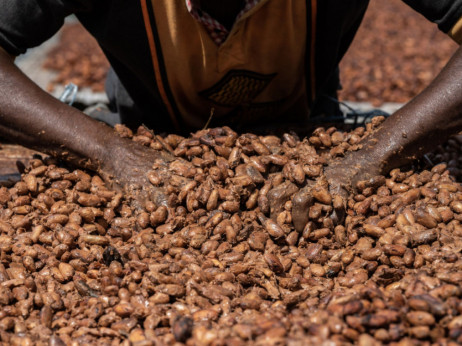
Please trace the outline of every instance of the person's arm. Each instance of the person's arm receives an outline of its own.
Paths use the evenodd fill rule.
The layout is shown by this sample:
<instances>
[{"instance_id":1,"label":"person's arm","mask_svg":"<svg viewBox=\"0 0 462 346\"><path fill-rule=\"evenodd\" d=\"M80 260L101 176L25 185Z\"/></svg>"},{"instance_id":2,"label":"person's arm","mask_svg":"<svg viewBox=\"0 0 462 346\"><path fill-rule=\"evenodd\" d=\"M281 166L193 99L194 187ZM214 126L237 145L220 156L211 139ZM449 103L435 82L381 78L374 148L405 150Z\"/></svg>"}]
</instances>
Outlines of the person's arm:
<instances>
[{"instance_id":1,"label":"person's arm","mask_svg":"<svg viewBox=\"0 0 462 346\"><path fill-rule=\"evenodd\" d=\"M15 66L13 58L0 47L0 116L1 136L8 139L47 153L68 152L73 156L82 158L87 157L91 160L88 165L95 168L106 153L104 144L110 142L113 136L110 128L89 118L79 111L62 103L38 87Z\"/></svg>"},{"instance_id":2,"label":"person's arm","mask_svg":"<svg viewBox=\"0 0 462 346\"><path fill-rule=\"evenodd\" d=\"M368 179L376 175L388 173L392 169L406 164L428 152L448 139L450 135L456 134L462 130L462 48L459 48L445 67L431 84L420 94L386 120L377 131L364 141L362 149L350 153L344 158L326 168L326 174L331 184L351 188L358 181Z\"/></svg>"},{"instance_id":3,"label":"person's arm","mask_svg":"<svg viewBox=\"0 0 462 346\"><path fill-rule=\"evenodd\" d=\"M0 137L60 158L77 166L87 168L98 171L106 177L113 177L116 184L126 187L133 184L146 184L147 180L145 175L152 167L154 160L165 156L149 148L144 147L139 144L120 137L109 126L92 119L76 109L62 103L41 89L26 76L15 66L13 57L0 47Z\"/></svg>"},{"instance_id":4,"label":"person's arm","mask_svg":"<svg viewBox=\"0 0 462 346\"><path fill-rule=\"evenodd\" d=\"M362 148L357 151L349 152L344 158L334 160L323 170L332 195L342 196L344 207L348 193L354 192L356 183L363 180L368 180L378 175L384 175L393 169L407 164L420 157L448 139L452 135L462 131L462 48L459 48L450 61L431 84L420 94L390 117L380 126L378 130L364 140L361 144ZM294 224L303 225L308 222L308 212L312 198L310 189L301 189L293 200L292 215ZM335 206L331 217L335 225L343 219L345 210L339 205Z\"/></svg>"}]
</instances>

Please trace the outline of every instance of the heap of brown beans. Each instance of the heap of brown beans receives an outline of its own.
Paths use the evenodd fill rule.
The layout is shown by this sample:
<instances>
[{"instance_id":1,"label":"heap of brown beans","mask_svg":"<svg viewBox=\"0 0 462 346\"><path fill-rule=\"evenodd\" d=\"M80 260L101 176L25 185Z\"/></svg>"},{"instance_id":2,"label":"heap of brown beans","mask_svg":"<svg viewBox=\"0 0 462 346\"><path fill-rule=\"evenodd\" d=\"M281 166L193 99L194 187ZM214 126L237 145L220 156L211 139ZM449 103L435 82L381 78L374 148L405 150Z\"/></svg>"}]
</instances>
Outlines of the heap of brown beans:
<instances>
[{"instance_id":1,"label":"heap of brown beans","mask_svg":"<svg viewBox=\"0 0 462 346\"><path fill-rule=\"evenodd\" d=\"M164 206L149 200L141 210L132 208L128 197L108 189L99 176L60 167L51 159L35 159L14 188L0 188L0 338L3 343L15 345L111 344L156 345L170 344L205 345L304 345L317 343L375 345L380 343L399 345L429 344L456 345L462 343L462 225L462 189L443 164L417 171L392 171L389 176L357 183L357 194L348 197L345 220L337 224L330 216L342 201L329 193L322 176L323 166L332 158L358 148L359 141L382 122L378 117L366 129L360 128L348 133L320 128L304 141L291 133L279 138L272 136L239 135L226 127L200 131L186 138L175 135L158 136L142 127L135 134L120 125L116 128L119 133L153 149L170 151L177 158L168 164L156 162L148 178L153 185L166 191L167 199ZM293 225L292 200L299 190L308 188L312 196L307 225Z\"/></svg>"},{"instance_id":2,"label":"heap of brown beans","mask_svg":"<svg viewBox=\"0 0 462 346\"><path fill-rule=\"evenodd\" d=\"M47 87L48 91L53 91L56 86L63 86L70 83L74 83L80 88L89 88L95 92L104 92L104 86L108 70L110 65L103 52L97 42L86 30L79 22L75 23L66 23L59 32L59 43L49 51L43 64L43 68L54 71L55 75L50 83Z\"/></svg>"}]
</instances>

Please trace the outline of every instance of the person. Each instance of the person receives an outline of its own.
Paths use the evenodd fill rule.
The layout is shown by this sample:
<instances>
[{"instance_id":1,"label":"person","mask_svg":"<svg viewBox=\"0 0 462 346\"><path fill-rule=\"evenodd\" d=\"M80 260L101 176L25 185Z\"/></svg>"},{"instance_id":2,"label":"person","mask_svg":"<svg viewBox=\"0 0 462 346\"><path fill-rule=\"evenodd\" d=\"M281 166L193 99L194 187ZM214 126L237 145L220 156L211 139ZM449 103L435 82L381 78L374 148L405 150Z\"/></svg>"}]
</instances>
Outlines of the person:
<instances>
[{"instance_id":1,"label":"person","mask_svg":"<svg viewBox=\"0 0 462 346\"><path fill-rule=\"evenodd\" d=\"M60 28L66 16L74 14L97 40L111 63L112 69L107 84L111 110L120 114L122 121L132 127L143 122L156 131L187 131L202 128L213 110L212 126L226 124L236 128L260 124L295 122L303 126L310 115L335 113L335 106L326 101L335 95L338 84L338 64L353 39L368 5L368 0L132 0L46 0L34 1L0 0L0 136L64 159L78 166L100 171L103 175L112 176L122 187L146 182L145 173L156 159L169 160L167 156L117 136L111 128L58 101L35 85L14 64L15 57L50 37ZM361 149L326 167L325 173L333 188L339 190L351 187L355 181L384 173L421 155L462 129L462 52L460 47L435 80L419 95L385 121L378 131L365 141ZM462 0L403 0L436 24L458 42L462 42Z\"/></svg>"}]
</instances>

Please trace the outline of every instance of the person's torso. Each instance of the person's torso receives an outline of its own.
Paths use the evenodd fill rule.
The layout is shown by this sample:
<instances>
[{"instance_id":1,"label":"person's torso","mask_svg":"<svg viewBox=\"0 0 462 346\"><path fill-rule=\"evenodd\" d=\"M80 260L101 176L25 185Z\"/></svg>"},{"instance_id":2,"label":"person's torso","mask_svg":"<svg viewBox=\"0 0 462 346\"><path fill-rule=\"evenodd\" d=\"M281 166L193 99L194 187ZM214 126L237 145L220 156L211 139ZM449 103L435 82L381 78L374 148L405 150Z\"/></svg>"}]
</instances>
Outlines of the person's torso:
<instances>
[{"instance_id":1,"label":"person's torso","mask_svg":"<svg viewBox=\"0 0 462 346\"><path fill-rule=\"evenodd\" d=\"M356 17L361 17L369 0L261 0L256 6L237 21L223 44L217 45L204 28L187 10L185 0L142 0L130 3L120 0L113 0L109 9L101 7L101 16L97 22L94 17L81 16L81 20L99 41L122 83L139 108L148 110L146 116L168 113L169 120L181 127L201 128L206 123L213 109L213 117L218 123L237 124L248 122L264 122L278 116L290 114L302 117L307 116L313 95L321 93L323 87L334 71L345 49L344 36L357 29Z\"/></svg>"},{"instance_id":2,"label":"person's torso","mask_svg":"<svg viewBox=\"0 0 462 346\"><path fill-rule=\"evenodd\" d=\"M203 127L207 121L212 110L216 119L224 119L228 122L256 121L261 118L266 118L287 112L300 100L306 100L305 92L306 16L305 2L296 0L264 0L238 20L233 26L226 40L218 47L201 24L189 14L184 1L166 1L148 0L147 12L153 10L154 14L149 23L153 32L152 44L156 49L152 51L153 64L163 78L159 80L165 91L164 103L171 105L172 116L178 117L189 126L197 128ZM307 113L307 107L299 106L297 111Z\"/></svg>"}]
</instances>

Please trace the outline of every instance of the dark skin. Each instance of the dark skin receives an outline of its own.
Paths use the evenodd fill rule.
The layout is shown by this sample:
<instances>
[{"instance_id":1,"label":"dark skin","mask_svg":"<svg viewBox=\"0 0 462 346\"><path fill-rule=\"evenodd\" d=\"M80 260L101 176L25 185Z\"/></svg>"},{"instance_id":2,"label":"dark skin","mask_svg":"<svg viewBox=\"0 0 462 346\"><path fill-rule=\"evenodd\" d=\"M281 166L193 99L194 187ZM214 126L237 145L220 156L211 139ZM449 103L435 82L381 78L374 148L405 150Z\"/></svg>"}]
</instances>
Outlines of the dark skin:
<instances>
[{"instance_id":1,"label":"dark skin","mask_svg":"<svg viewBox=\"0 0 462 346\"><path fill-rule=\"evenodd\" d=\"M167 161L171 158L166 154L162 154L120 137L109 127L88 117L79 111L62 103L41 90L14 65L14 58L8 55L0 46L0 136L29 147L61 158L76 166L91 169L98 172L115 186L136 190L142 197L154 193L152 189L148 191L141 190L151 185L146 180L146 172L150 170L155 160ZM428 88L384 123L381 128L363 143L363 148L328 166L325 171L328 182L335 193L351 189L355 182L380 174L384 174L394 168L410 162L446 140L448 136L462 130L462 52L460 47L447 66ZM230 28L236 16L242 8L244 2L240 0L229 0L221 2L206 0L201 0L202 8ZM155 194L159 204L166 203L161 194ZM299 204L306 205L303 196L299 196Z\"/></svg>"},{"instance_id":2,"label":"dark skin","mask_svg":"<svg viewBox=\"0 0 462 346\"><path fill-rule=\"evenodd\" d=\"M136 199L139 194L143 200L149 194L154 194L159 197L154 190L144 191L140 187L151 187L145 175L152 167L153 161L158 160L167 161L171 159L168 154L151 150L132 141L118 136L109 126L94 120L74 108L62 103L42 90L18 69L14 64L14 58L9 55L0 47L0 118L0 135L10 141L19 143L30 148L58 157L74 166L85 168L98 172L115 188L123 187L133 192Z\"/></svg>"},{"instance_id":3,"label":"dark skin","mask_svg":"<svg viewBox=\"0 0 462 346\"><path fill-rule=\"evenodd\" d=\"M445 67L431 84L420 94L386 120L377 131L363 141L361 150L351 152L342 159L332 162L325 168L324 172L332 194L340 195L345 198L348 192L353 191L356 183L362 180L367 180L378 175L383 175L395 168L408 164L446 141L450 135L456 134L462 130L462 48L459 48ZM308 211L311 204L306 202L312 199L310 190L299 191L294 201L294 208L298 210L303 209L295 222L302 224L308 221ZM342 210L336 210L332 216L335 223L342 220Z\"/></svg>"},{"instance_id":4,"label":"dark skin","mask_svg":"<svg viewBox=\"0 0 462 346\"><path fill-rule=\"evenodd\" d=\"M358 181L368 179L376 175L385 174L391 170L409 163L430 151L447 140L449 136L462 131L462 47L459 48L445 67L436 78L425 90L385 121L379 129L362 143L362 149L351 153L342 160L330 165L325 172L329 180L338 182L338 187L348 188L352 186Z\"/></svg>"}]
</instances>

